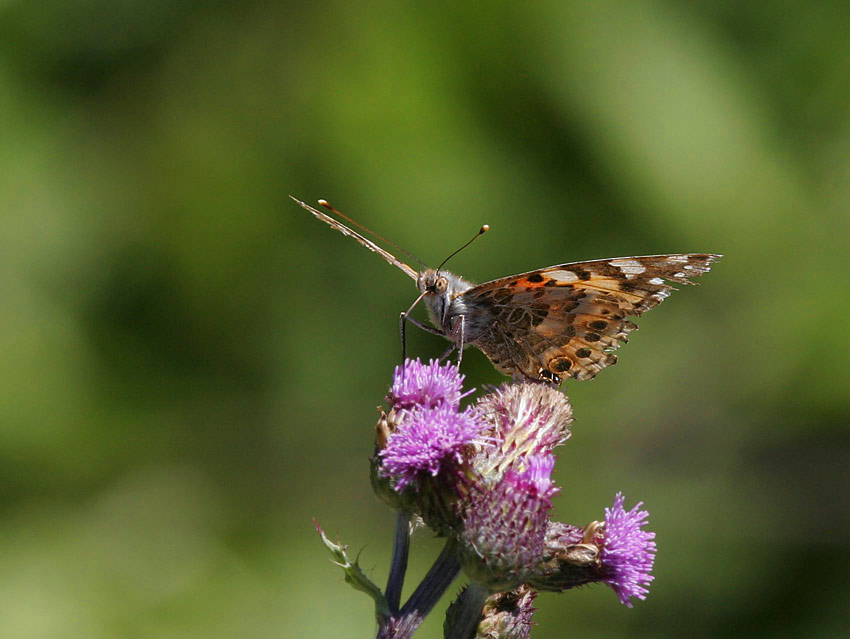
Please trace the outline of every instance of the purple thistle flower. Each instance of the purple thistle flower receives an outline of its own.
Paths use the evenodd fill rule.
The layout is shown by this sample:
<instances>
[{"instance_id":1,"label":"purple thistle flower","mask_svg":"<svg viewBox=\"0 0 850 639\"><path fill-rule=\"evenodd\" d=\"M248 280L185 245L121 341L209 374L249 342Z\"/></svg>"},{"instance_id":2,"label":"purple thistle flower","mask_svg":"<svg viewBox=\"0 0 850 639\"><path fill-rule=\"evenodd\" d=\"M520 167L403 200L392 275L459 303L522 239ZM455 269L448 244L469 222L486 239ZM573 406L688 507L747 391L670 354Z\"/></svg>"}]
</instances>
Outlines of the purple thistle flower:
<instances>
[{"instance_id":1,"label":"purple thistle flower","mask_svg":"<svg viewBox=\"0 0 850 639\"><path fill-rule=\"evenodd\" d=\"M396 479L395 490L400 492L408 485L414 482L420 474L425 473L435 476L442 471L463 462L463 448L477 436L485 425L479 418L477 411L470 409L460 412L452 404L442 404L435 407L414 409L407 411L397 430L389 436L386 447L379 452L382 459L382 474Z\"/></svg>"},{"instance_id":2,"label":"purple thistle flower","mask_svg":"<svg viewBox=\"0 0 850 639\"><path fill-rule=\"evenodd\" d=\"M642 529L647 523L648 512L640 509L642 502L625 512L623 493L617 493L612 508L605 508L605 522L594 521L583 529L555 522L549 524L542 559L529 579L529 583L538 590L561 591L590 583L599 582L609 585L625 605L632 607L631 598L645 599L648 592L646 586L654 579L650 573L653 567L656 549L655 534Z\"/></svg>"},{"instance_id":3,"label":"purple thistle flower","mask_svg":"<svg viewBox=\"0 0 850 639\"><path fill-rule=\"evenodd\" d=\"M444 403L457 409L462 398L473 391L461 394L464 375L460 374L458 366L448 362L442 366L437 360L431 360L427 365L421 363L419 359L413 360L407 359L402 365L395 368L392 385L387 400L395 410L410 409L416 407L433 408Z\"/></svg>"},{"instance_id":4,"label":"purple thistle flower","mask_svg":"<svg viewBox=\"0 0 850 639\"><path fill-rule=\"evenodd\" d=\"M471 579L495 591L511 589L522 583L538 564L542 556L548 523L548 513L552 506L551 499L558 491L550 477L554 464L554 456L548 455L526 457L527 467L522 473L510 468L494 487L479 485L473 488L463 516L463 527L459 537L461 562Z\"/></svg>"},{"instance_id":5,"label":"purple thistle flower","mask_svg":"<svg viewBox=\"0 0 850 639\"><path fill-rule=\"evenodd\" d=\"M478 408L490 423L490 429L486 431L473 462L476 471L490 482L500 477L508 468L526 466L526 459L532 456L549 456L555 447L565 442L570 436L569 426L573 419L571 407L566 397L558 390L545 385L525 382L525 383L504 384L478 402Z\"/></svg>"},{"instance_id":6,"label":"purple thistle flower","mask_svg":"<svg viewBox=\"0 0 850 639\"><path fill-rule=\"evenodd\" d=\"M610 586L616 593L623 604L631 607L630 596L644 600L649 591L645 588L654 578L650 573L653 567L656 552L655 533L642 530L650 513L641 509L641 501L629 511L624 511L624 494L618 493L615 498L613 508L605 508L604 541L600 557L601 567L606 576L602 581Z\"/></svg>"}]
</instances>

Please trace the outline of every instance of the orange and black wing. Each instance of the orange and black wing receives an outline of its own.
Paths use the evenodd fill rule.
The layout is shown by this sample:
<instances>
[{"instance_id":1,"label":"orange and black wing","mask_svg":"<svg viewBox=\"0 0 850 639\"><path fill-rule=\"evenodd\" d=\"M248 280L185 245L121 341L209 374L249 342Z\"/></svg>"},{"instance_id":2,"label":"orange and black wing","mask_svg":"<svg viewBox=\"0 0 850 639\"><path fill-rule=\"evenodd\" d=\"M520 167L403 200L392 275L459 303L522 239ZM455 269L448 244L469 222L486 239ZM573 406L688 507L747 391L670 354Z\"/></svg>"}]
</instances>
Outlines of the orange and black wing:
<instances>
[{"instance_id":1,"label":"orange and black wing","mask_svg":"<svg viewBox=\"0 0 850 639\"><path fill-rule=\"evenodd\" d=\"M673 284L693 284L690 280L708 271L712 262L722 256L714 254L696 253L606 259L558 265L481 284L463 294L470 304L489 311L492 318L491 326L472 342L505 374L521 374L529 378L559 382L562 378L591 379L602 369L615 363L617 358L613 352L637 326L626 318L640 315L662 302L674 289Z\"/></svg>"}]
</instances>

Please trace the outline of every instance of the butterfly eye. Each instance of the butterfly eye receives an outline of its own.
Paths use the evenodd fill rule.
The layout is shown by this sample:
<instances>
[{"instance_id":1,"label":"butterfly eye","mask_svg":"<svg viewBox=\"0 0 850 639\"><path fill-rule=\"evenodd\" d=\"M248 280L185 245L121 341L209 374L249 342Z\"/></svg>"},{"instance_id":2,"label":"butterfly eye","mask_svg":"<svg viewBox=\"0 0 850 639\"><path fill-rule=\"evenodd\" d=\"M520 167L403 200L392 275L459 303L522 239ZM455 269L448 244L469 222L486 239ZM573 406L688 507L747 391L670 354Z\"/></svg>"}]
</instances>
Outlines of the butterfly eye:
<instances>
[{"instance_id":1,"label":"butterfly eye","mask_svg":"<svg viewBox=\"0 0 850 639\"><path fill-rule=\"evenodd\" d=\"M440 276L435 283L435 289L438 293L442 293L446 291L448 287L448 280L445 276Z\"/></svg>"}]
</instances>

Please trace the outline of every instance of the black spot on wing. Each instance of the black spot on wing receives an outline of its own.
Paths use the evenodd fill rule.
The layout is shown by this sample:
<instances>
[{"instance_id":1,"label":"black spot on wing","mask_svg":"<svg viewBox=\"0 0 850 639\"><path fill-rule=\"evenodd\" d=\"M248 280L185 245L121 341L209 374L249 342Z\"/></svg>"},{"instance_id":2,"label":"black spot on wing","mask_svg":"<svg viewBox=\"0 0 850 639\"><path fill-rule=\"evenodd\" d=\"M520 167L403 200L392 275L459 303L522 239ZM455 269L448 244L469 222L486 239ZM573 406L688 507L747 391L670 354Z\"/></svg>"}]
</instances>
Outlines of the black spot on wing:
<instances>
[{"instance_id":1,"label":"black spot on wing","mask_svg":"<svg viewBox=\"0 0 850 639\"><path fill-rule=\"evenodd\" d=\"M549 365L550 369L555 373L563 373L568 371L572 365L572 361L566 357L560 357L552 360Z\"/></svg>"}]
</instances>

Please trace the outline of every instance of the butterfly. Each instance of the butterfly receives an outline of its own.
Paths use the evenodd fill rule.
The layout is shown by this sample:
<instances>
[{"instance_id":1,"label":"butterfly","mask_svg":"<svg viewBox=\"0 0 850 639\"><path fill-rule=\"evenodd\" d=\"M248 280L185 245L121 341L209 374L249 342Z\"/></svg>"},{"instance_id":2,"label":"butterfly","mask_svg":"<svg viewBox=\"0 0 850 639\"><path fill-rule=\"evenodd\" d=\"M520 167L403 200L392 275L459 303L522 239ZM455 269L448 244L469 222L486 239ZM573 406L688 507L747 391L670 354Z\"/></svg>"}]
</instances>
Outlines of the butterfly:
<instances>
[{"instance_id":1,"label":"butterfly","mask_svg":"<svg viewBox=\"0 0 850 639\"><path fill-rule=\"evenodd\" d=\"M689 280L709 271L718 254L696 253L614 258L562 264L498 279L477 285L440 268L417 271L387 251L334 218L291 196L293 200L320 220L374 252L415 280L421 295L401 318L403 327L406 320L429 332L446 337L462 353L464 347L473 346L482 351L499 371L507 375L559 384L566 378L584 380L593 378L603 369L616 363L617 357L612 351L628 341L628 334L638 326L627 318L641 315L659 304L674 290L672 284L695 284ZM424 300L433 328L412 319L409 314L420 300ZM320 204L338 213L322 199Z\"/></svg>"}]
</instances>

